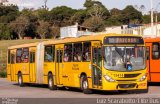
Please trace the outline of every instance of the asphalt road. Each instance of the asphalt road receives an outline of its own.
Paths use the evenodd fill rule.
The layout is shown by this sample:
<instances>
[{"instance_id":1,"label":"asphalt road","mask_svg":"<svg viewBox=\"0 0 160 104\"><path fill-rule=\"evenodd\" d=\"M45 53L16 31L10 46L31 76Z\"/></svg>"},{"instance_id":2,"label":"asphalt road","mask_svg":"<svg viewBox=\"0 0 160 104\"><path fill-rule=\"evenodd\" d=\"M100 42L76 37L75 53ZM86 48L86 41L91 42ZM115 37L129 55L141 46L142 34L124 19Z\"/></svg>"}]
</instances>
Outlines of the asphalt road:
<instances>
[{"instance_id":1,"label":"asphalt road","mask_svg":"<svg viewBox=\"0 0 160 104\"><path fill-rule=\"evenodd\" d=\"M44 98L59 98L63 99L63 104L67 103L67 101L64 103L65 100L64 99L67 98L75 98L71 100L71 99L68 101L73 101L77 98L81 101L85 101L79 98L91 99L89 98L94 98L94 100L90 100L93 101L95 100L96 103L99 102L101 101L101 98L128 98L128 99L131 98L159 98L159 101L156 103L160 103L160 83L150 83L149 86L149 92L147 93L143 93L139 94L133 93L128 94L128 93L109 92L94 91L94 93L92 94L83 94L80 90L74 89L69 89L67 90L61 89L53 91L51 91L46 87L48 86L36 85L28 85L24 87L20 87L14 82L7 81L7 79L0 78L0 98L3 98L0 100L4 100L4 98L39 98L43 99ZM103 99L102 102L106 100ZM53 103L51 104L55 104L57 103ZM39 103L40 104L43 102ZM68 103L71 104L73 103ZM5 104L4 102L3 104ZM61 104L60 102L59 104ZM100 98L100 101L99 100ZM1 101L0 103L1 104Z\"/></svg>"}]
</instances>

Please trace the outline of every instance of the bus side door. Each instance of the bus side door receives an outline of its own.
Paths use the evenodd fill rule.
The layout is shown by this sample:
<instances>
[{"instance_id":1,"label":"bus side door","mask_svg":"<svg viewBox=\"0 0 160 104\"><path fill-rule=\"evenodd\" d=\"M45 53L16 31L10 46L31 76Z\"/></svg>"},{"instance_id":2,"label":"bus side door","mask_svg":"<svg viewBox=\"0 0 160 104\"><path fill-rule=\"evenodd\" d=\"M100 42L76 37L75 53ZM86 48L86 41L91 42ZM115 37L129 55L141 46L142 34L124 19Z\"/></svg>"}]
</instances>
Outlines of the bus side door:
<instances>
[{"instance_id":1,"label":"bus side door","mask_svg":"<svg viewBox=\"0 0 160 104\"><path fill-rule=\"evenodd\" d=\"M62 74L63 70L63 65L62 61L63 51L63 46L61 45L57 45L56 48L56 66L55 70L56 82L57 85L62 85L63 84L62 80L63 82L62 77L63 72Z\"/></svg>"},{"instance_id":2,"label":"bus side door","mask_svg":"<svg viewBox=\"0 0 160 104\"><path fill-rule=\"evenodd\" d=\"M10 54L11 58L10 72L11 74L11 81L16 81L16 64L15 66L16 60L16 54L15 50L11 50Z\"/></svg>"},{"instance_id":3,"label":"bus side door","mask_svg":"<svg viewBox=\"0 0 160 104\"><path fill-rule=\"evenodd\" d=\"M35 61L35 50L33 50L29 52L29 58L30 56L29 61L30 61L29 64L29 70L30 74L29 72L30 78L30 82L35 82L36 80L36 74Z\"/></svg>"},{"instance_id":4,"label":"bus side door","mask_svg":"<svg viewBox=\"0 0 160 104\"><path fill-rule=\"evenodd\" d=\"M93 82L92 80L93 84L93 88L102 88L102 62L101 47L101 42L99 41L93 41L92 44L92 76Z\"/></svg>"},{"instance_id":5,"label":"bus side door","mask_svg":"<svg viewBox=\"0 0 160 104\"><path fill-rule=\"evenodd\" d=\"M151 51L150 65L150 76L151 80L150 78L151 82L160 82L160 76L159 78L160 74L160 66L159 68L160 64L159 66L160 60L160 51L159 53L160 47L160 43L158 42L153 42L151 46L152 47L150 53Z\"/></svg>"}]
</instances>

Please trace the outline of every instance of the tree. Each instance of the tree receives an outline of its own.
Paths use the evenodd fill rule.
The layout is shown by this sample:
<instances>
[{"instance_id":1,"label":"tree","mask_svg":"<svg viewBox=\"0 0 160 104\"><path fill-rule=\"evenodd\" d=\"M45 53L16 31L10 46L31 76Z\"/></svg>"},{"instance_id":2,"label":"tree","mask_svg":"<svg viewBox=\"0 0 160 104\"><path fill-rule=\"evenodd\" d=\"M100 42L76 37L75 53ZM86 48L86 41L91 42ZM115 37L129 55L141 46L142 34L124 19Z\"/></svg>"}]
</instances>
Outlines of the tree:
<instances>
[{"instance_id":1,"label":"tree","mask_svg":"<svg viewBox=\"0 0 160 104\"><path fill-rule=\"evenodd\" d=\"M93 16L101 18L105 20L105 19L109 18L110 14L108 10L101 2L97 1L90 0L86 0L85 4L84 2L84 6L85 6L87 10L89 15L92 17L95 17Z\"/></svg>"},{"instance_id":2,"label":"tree","mask_svg":"<svg viewBox=\"0 0 160 104\"><path fill-rule=\"evenodd\" d=\"M39 24L37 28L37 32L43 40L44 39L45 39L48 34L49 34L50 30L50 26L49 22L41 21L39 21Z\"/></svg>"},{"instance_id":3,"label":"tree","mask_svg":"<svg viewBox=\"0 0 160 104\"><path fill-rule=\"evenodd\" d=\"M15 20L18 15L19 15L19 11L17 6L11 5L10 6L0 5L0 22L3 23L9 23L11 21Z\"/></svg>"},{"instance_id":4,"label":"tree","mask_svg":"<svg viewBox=\"0 0 160 104\"><path fill-rule=\"evenodd\" d=\"M54 39L60 37L60 27L56 26L52 26L51 28L50 26L50 30L51 38L53 38Z\"/></svg>"},{"instance_id":5,"label":"tree","mask_svg":"<svg viewBox=\"0 0 160 104\"><path fill-rule=\"evenodd\" d=\"M32 9L24 8L20 13L21 15L26 17L26 19L27 17L29 21L31 22L35 22L39 19L38 18L34 9L30 8Z\"/></svg>"},{"instance_id":6,"label":"tree","mask_svg":"<svg viewBox=\"0 0 160 104\"><path fill-rule=\"evenodd\" d=\"M7 25L5 24L0 24L0 40L6 40L11 39L11 31Z\"/></svg>"},{"instance_id":7,"label":"tree","mask_svg":"<svg viewBox=\"0 0 160 104\"><path fill-rule=\"evenodd\" d=\"M144 15L143 18L143 23L146 24L150 23L151 19L151 16L149 15Z\"/></svg>"},{"instance_id":8,"label":"tree","mask_svg":"<svg viewBox=\"0 0 160 104\"><path fill-rule=\"evenodd\" d=\"M81 10L77 10L71 18L71 23L74 23L72 24L77 23L81 25L85 20L85 19L89 18L89 15L87 15L87 11L83 9L79 9Z\"/></svg>"},{"instance_id":9,"label":"tree","mask_svg":"<svg viewBox=\"0 0 160 104\"><path fill-rule=\"evenodd\" d=\"M107 27L108 26L116 26L114 25L118 26L116 25L122 25L123 23L122 19L123 21L122 10L116 9L118 8L114 8L110 10L111 17L110 15L109 19L107 19L105 23Z\"/></svg>"},{"instance_id":10,"label":"tree","mask_svg":"<svg viewBox=\"0 0 160 104\"><path fill-rule=\"evenodd\" d=\"M16 20L11 22L10 25L11 29L16 33L18 34L18 38L21 39L23 39L24 35L25 37L25 32L29 27L30 23L28 19L26 18L28 17L23 16L19 16Z\"/></svg>"},{"instance_id":11,"label":"tree","mask_svg":"<svg viewBox=\"0 0 160 104\"><path fill-rule=\"evenodd\" d=\"M87 10L88 9L90 8L94 5L94 1L92 0L86 0L84 4L84 8L85 6Z\"/></svg>"},{"instance_id":12,"label":"tree","mask_svg":"<svg viewBox=\"0 0 160 104\"><path fill-rule=\"evenodd\" d=\"M44 0L44 8L47 9L47 4L48 0Z\"/></svg>"},{"instance_id":13,"label":"tree","mask_svg":"<svg viewBox=\"0 0 160 104\"><path fill-rule=\"evenodd\" d=\"M74 13L77 11L73 9L65 6L62 6L54 8L50 11L51 21L53 24L54 25L60 26L64 26L71 25L71 20L70 19L74 14Z\"/></svg>"},{"instance_id":14,"label":"tree","mask_svg":"<svg viewBox=\"0 0 160 104\"><path fill-rule=\"evenodd\" d=\"M51 20L51 16L49 11L47 10L49 9L40 8L39 9L35 11L35 13L38 19L44 21L50 21Z\"/></svg>"},{"instance_id":15,"label":"tree","mask_svg":"<svg viewBox=\"0 0 160 104\"><path fill-rule=\"evenodd\" d=\"M90 17L89 19L85 20L86 21L82 24L86 27L89 28L90 31L94 32L98 32L103 31L105 27L104 22L101 18L97 17Z\"/></svg>"},{"instance_id":16,"label":"tree","mask_svg":"<svg viewBox=\"0 0 160 104\"><path fill-rule=\"evenodd\" d=\"M128 6L124 9L122 11L123 18L123 22L124 24L135 23L142 23L142 13L135 9L133 6L130 5Z\"/></svg>"}]
</instances>

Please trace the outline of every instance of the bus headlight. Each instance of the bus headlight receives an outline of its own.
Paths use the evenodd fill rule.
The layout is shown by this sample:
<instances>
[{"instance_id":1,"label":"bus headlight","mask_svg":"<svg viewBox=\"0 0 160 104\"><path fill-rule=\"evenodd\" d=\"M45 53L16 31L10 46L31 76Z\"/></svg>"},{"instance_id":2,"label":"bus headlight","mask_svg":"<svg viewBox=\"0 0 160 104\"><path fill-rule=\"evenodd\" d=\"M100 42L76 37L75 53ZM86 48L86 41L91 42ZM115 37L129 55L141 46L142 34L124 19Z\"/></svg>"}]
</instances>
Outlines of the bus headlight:
<instances>
[{"instance_id":1,"label":"bus headlight","mask_svg":"<svg viewBox=\"0 0 160 104\"><path fill-rule=\"evenodd\" d=\"M115 80L110 77L111 76L105 75L104 74L104 78L109 82L115 82Z\"/></svg>"},{"instance_id":2,"label":"bus headlight","mask_svg":"<svg viewBox=\"0 0 160 104\"><path fill-rule=\"evenodd\" d=\"M139 81L143 81L147 78L147 74L143 75L139 80Z\"/></svg>"}]
</instances>

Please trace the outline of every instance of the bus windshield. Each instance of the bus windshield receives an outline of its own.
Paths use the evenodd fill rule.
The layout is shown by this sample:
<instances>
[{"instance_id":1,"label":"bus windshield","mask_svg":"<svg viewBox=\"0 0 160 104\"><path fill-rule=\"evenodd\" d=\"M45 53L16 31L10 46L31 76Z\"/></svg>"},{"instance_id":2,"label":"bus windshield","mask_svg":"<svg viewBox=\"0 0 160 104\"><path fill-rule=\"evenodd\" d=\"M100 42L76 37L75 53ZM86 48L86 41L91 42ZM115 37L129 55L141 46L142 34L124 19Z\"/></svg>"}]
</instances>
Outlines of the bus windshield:
<instances>
[{"instance_id":1,"label":"bus windshield","mask_svg":"<svg viewBox=\"0 0 160 104\"><path fill-rule=\"evenodd\" d=\"M129 61L132 66L132 71L137 70L141 70L145 68L145 48L141 46L129 47L130 46L126 47L117 46L115 47L107 46L103 49L105 49L104 58L104 67L109 70L123 71L127 71L126 65Z\"/></svg>"}]
</instances>

